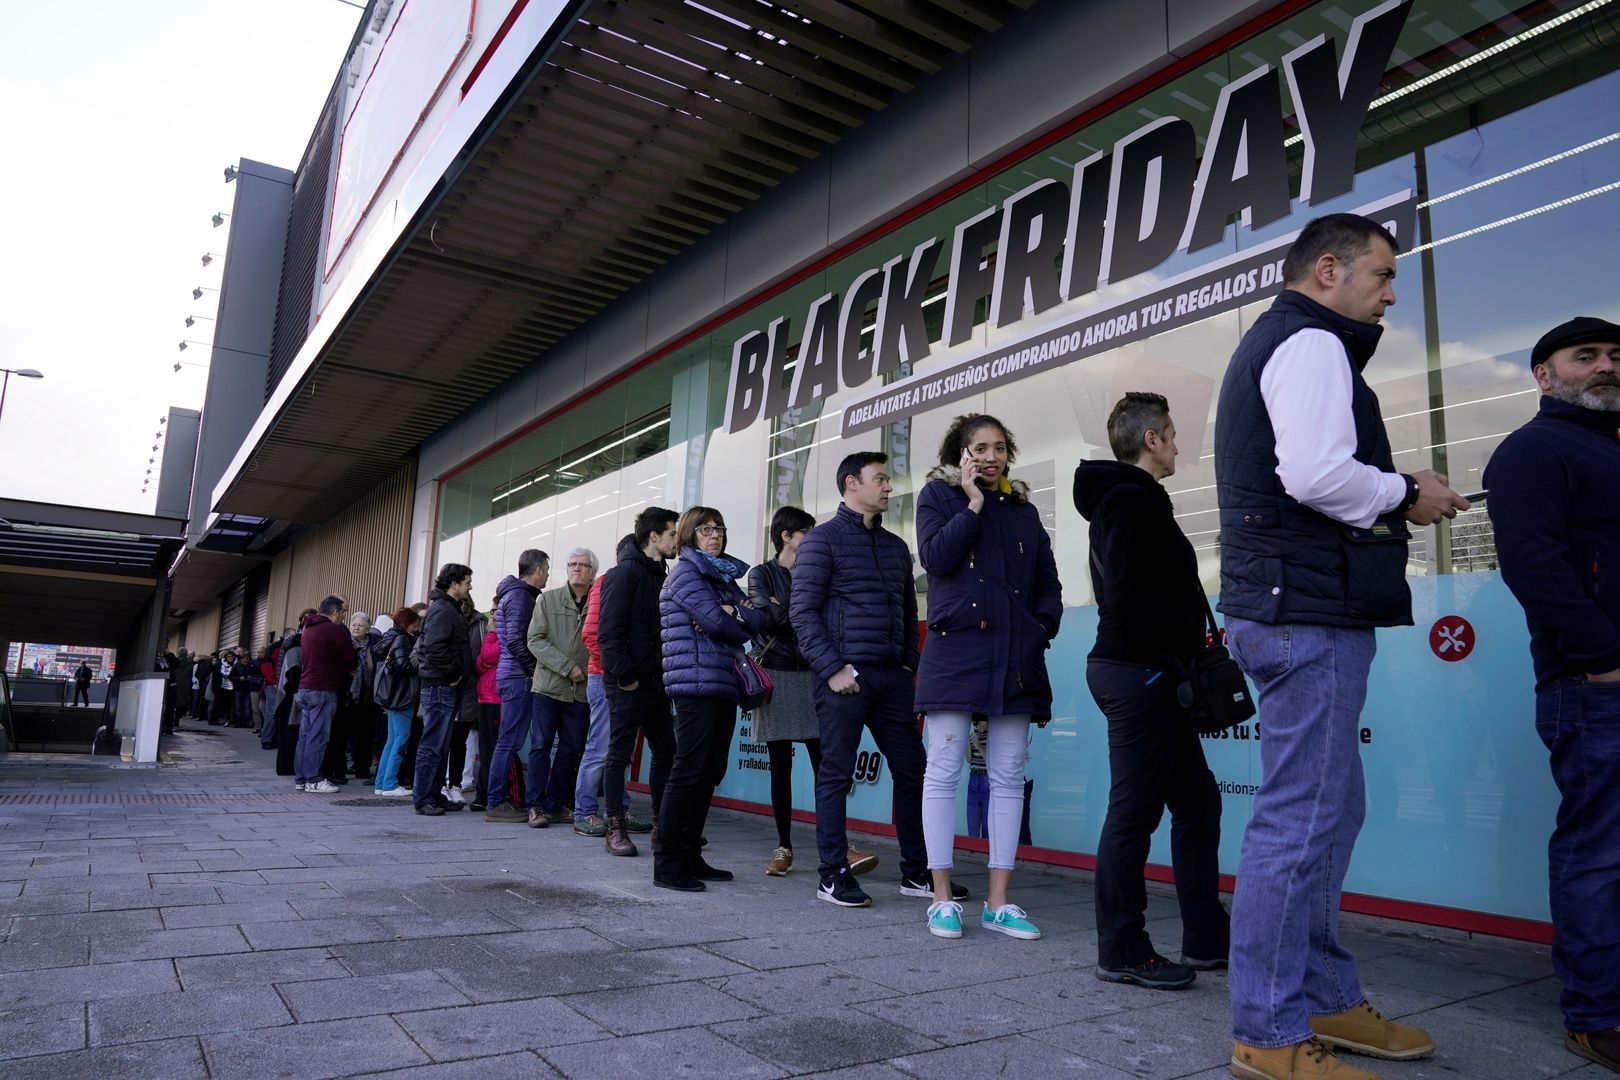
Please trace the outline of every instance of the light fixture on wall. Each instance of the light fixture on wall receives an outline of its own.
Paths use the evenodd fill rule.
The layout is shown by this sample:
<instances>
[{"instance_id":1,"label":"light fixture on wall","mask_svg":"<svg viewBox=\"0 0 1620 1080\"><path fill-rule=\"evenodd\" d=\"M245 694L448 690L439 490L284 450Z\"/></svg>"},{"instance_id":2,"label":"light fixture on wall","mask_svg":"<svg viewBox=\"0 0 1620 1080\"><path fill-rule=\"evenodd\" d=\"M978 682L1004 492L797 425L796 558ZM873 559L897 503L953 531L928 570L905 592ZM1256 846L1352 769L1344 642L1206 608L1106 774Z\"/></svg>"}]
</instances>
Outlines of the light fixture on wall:
<instances>
[{"instance_id":1,"label":"light fixture on wall","mask_svg":"<svg viewBox=\"0 0 1620 1080\"><path fill-rule=\"evenodd\" d=\"M230 215L224 212L216 212L212 215L211 220L213 227L217 228L222 226L224 222Z\"/></svg>"},{"instance_id":2,"label":"light fixture on wall","mask_svg":"<svg viewBox=\"0 0 1620 1080\"><path fill-rule=\"evenodd\" d=\"M205 252L201 257L201 265L206 268L211 265L214 258L224 258L222 253Z\"/></svg>"},{"instance_id":3,"label":"light fixture on wall","mask_svg":"<svg viewBox=\"0 0 1620 1080\"><path fill-rule=\"evenodd\" d=\"M225 167L223 171L224 179L226 183L230 183L236 180L239 174L238 166L232 164Z\"/></svg>"},{"instance_id":4,"label":"light fixture on wall","mask_svg":"<svg viewBox=\"0 0 1620 1080\"><path fill-rule=\"evenodd\" d=\"M173 365L174 371L178 373L182 368L187 366L194 367L205 368L210 365L200 363L180 361Z\"/></svg>"},{"instance_id":5,"label":"light fixture on wall","mask_svg":"<svg viewBox=\"0 0 1620 1080\"><path fill-rule=\"evenodd\" d=\"M218 289L199 285L192 290L192 295L195 300L200 300L205 291L213 291L217 293Z\"/></svg>"},{"instance_id":6,"label":"light fixture on wall","mask_svg":"<svg viewBox=\"0 0 1620 1080\"><path fill-rule=\"evenodd\" d=\"M203 316L187 315L185 319L185 326L190 329L198 321L216 321L211 317Z\"/></svg>"}]
</instances>

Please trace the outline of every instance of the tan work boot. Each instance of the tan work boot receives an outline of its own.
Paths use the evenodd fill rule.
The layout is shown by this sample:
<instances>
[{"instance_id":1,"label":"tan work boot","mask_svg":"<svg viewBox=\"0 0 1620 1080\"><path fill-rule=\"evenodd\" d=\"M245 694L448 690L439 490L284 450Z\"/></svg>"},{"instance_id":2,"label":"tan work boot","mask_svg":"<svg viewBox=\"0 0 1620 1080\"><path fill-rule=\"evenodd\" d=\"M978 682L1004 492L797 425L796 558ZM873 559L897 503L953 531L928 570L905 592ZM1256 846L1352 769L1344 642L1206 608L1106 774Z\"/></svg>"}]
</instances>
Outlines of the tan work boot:
<instances>
[{"instance_id":1,"label":"tan work boot","mask_svg":"<svg viewBox=\"0 0 1620 1080\"><path fill-rule=\"evenodd\" d=\"M638 852L637 847L629 838L623 817L615 815L607 818L607 830L605 836L605 848L611 854L617 856L636 856Z\"/></svg>"},{"instance_id":2,"label":"tan work boot","mask_svg":"<svg viewBox=\"0 0 1620 1080\"><path fill-rule=\"evenodd\" d=\"M859 875L865 874L874 869L878 864L878 857L874 854L862 852L853 847L849 847L846 858L852 874Z\"/></svg>"},{"instance_id":3,"label":"tan work boot","mask_svg":"<svg viewBox=\"0 0 1620 1080\"><path fill-rule=\"evenodd\" d=\"M1370 1003L1364 1001L1359 1005L1339 1013L1311 1017L1309 1023L1317 1038L1333 1047L1355 1053L1391 1060L1407 1060L1429 1056L1435 1049L1432 1039L1423 1029L1386 1020Z\"/></svg>"},{"instance_id":4,"label":"tan work boot","mask_svg":"<svg viewBox=\"0 0 1620 1080\"><path fill-rule=\"evenodd\" d=\"M766 867L766 874L770 876L784 876L791 870L793 863L793 853L791 849L783 847L777 847L773 852L772 856Z\"/></svg>"},{"instance_id":5,"label":"tan work boot","mask_svg":"<svg viewBox=\"0 0 1620 1080\"><path fill-rule=\"evenodd\" d=\"M1304 1042L1277 1048L1260 1048L1234 1041L1232 1058L1229 1067L1231 1073L1242 1080L1371 1080L1382 1080L1378 1075L1361 1070L1338 1059L1327 1046L1315 1037Z\"/></svg>"},{"instance_id":6,"label":"tan work boot","mask_svg":"<svg viewBox=\"0 0 1620 1080\"><path fill-rule=\"evenodd\" d=\"M1575 1054L1620 1073L1620 1027L1594 1032L1566 1032L1565 1047Z\"/></svg>"}]
</instances>

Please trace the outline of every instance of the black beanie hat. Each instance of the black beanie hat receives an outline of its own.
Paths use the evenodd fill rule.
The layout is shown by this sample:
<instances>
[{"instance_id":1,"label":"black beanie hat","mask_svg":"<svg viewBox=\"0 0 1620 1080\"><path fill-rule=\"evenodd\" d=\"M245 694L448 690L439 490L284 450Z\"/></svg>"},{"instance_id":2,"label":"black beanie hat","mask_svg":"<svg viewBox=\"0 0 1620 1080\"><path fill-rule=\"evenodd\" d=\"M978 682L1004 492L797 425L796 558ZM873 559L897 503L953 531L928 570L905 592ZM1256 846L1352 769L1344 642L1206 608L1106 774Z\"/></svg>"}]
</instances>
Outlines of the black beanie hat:
<instances>
[{"instance_id":1,"label":"black beanie hat","mask_svg":"<svg viewBox=\"0 0 1620 1080\"><path fill-rule=\"evenodd\" d=\"M1531 367L1546 362L1555 351L1572 346L1596 342L1610 342L1620 344L1620 326L1603 319L1587 316L1579 316L1555 327L1540 338L1531 351Z\"/></svg>"}]
</instances>

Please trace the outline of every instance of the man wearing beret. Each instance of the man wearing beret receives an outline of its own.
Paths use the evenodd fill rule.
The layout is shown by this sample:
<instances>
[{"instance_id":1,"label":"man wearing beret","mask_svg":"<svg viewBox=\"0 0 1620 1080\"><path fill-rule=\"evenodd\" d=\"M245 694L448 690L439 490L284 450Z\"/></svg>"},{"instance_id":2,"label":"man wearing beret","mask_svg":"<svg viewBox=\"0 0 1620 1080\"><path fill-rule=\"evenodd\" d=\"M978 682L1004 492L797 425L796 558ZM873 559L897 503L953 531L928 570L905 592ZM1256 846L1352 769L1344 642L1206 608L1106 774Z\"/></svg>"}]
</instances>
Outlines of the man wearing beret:
<instances>
[{"instance_id":1,"label":"man wearing beret","mask_svg":"<svg viewBox=\"0 0 1620 1080\"><path fill-rule=\"evenodd\" d=\"M1550 907L1554 929L1553 962L1563 985L1561 1000L1570 1051L1620 1073L1620 768L1620 324L1583 315L1545 333L1531 351L1532 372L1542 392L1537 415L1502 441L1486 469L1489 507L1503 579L1526 611L1536 678L1536 730L1548 748L1561 802L1549 847Z\"/></svg>"}]
</instances>

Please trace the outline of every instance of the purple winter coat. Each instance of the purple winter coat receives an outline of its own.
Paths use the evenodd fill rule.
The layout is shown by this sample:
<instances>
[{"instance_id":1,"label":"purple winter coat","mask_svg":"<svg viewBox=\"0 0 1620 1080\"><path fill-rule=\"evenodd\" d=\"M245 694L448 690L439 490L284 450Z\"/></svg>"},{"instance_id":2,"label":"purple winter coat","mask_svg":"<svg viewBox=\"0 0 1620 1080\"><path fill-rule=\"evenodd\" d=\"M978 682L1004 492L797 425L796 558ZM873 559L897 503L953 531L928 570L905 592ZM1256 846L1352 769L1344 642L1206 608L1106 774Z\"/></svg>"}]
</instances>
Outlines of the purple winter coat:
<instances>
[{"instance_id":1,"label":"purple winter coat","mask_svg":"<svg viewBox=\"0 0 1620 1080\"><path fill-rule=\"evenodd\" d=\"M918 499L916 518L920 561L928 573L926 639L917 673L915 705L916 711L957 711L996 716L1028 714L1040 722L1050 717L1052 694L1044 655L1058 629L1062 613L1061 587L1050 540L1037 509L1028 502L1028 486L1014 480L1011 494L988 489L981 512L971 512L956 467L938 466L932 472Z\"/></svg>"},{"instance_id":2,"label":"purple winter coat","mask_svg":"<svg viewBox=\"0 0 1620 1080\"><path fill-rule=\"evenodd\" d=\"M532 679L537 662L527 646L528 629L540 590L513 575L508 575L498 584L496 592L496 606L493 616L494 627L501 649L495 677L497 681L512 678Z\"/></svg>"},{"instance_id":3,"label":"purple winter coat","mask_svg":"<svg viewBox=\"0 0 1620 1080\"><path fill-rule=\"evenodd\" d=\"M729 556L720 556L734 565L733 577L730 581L695 548L682 547L665 580L659 598L663 683L669 697L713 697L735 702L739 699L739 687L733 663L755 632L764 628L763 614L748 605L737 579L745 579L748 565ZM728 615L720 608L723 603L735 606L737 616Z\"/></svg>"}]
</instances>

